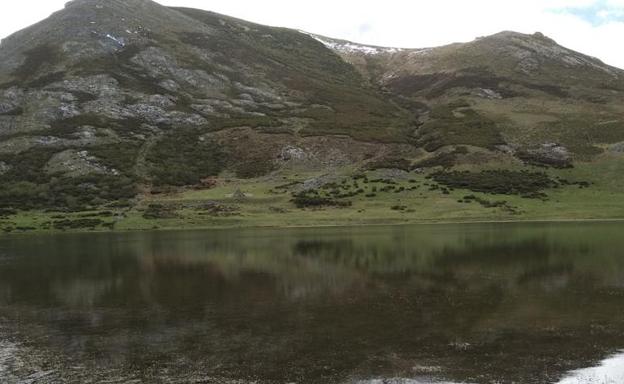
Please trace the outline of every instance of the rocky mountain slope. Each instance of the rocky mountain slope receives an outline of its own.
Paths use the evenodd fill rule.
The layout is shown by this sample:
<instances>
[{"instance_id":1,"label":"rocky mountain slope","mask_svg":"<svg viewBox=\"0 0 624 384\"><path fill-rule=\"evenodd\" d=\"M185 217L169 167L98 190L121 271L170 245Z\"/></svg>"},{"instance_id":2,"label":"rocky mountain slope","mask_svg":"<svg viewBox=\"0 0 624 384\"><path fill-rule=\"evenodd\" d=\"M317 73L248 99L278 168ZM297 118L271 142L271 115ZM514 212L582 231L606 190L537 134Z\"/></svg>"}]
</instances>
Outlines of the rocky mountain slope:
<instances>
[{"instance_id":1,"label":"rocky mountain slope","mask_svg":"<svg viewBox=\"0 0 624 384\"><path fill-rule=\"evenodd\" d=\"M0 49L0 207L7 209L83 209L113 202L128 202L141 194L209 183L208 179L220 175L250 179L295 168L308 170L397 168L405 170L495 163L536 165L563 168L591 160L602 152L618 149L624 141L624 72L562 47L541 34L529 35L505 32L469 43L415 50L364 46L286 29L262 26L205 11L165 7L148 0L74 0L49 18L3 40Z\"/></svg>"},{"instance_id":2,"label":"rocky mountain slope","mask_svg":"<svg viewBox=\"0 0 624 384\"><path fill-rule=\"evenodd\" d=\"M569 166L573 160L588 160L602 151L601 146L623 140L624 128L622 103L624 92L624 71L606 65L599 60L565 48L540 33L529 35L512 32L503 32L468 43L425 49L393 49L364 46L318 36L314 37L352 64L372 83L395 95L427 104L431 112L422 119L423 123L417 133L419 143L433 149L448 145L465 144L508 152L529 162L558 166Z\"/></svg>"}]
</instances>

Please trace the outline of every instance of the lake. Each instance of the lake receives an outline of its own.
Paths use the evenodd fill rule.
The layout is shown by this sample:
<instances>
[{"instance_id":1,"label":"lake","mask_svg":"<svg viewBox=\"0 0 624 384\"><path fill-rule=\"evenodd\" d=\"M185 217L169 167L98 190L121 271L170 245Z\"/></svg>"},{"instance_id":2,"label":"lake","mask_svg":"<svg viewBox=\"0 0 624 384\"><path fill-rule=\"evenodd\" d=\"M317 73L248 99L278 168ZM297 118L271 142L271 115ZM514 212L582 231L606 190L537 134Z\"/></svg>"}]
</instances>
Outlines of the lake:
<instances>
[{"instance_id":1,"label":"lake","mask_svg":"<svg viewBox=\"0 0 624 384\"><path fill-rule=\"evenodd\" d=\"M278 229L0 237L0 383L104 382L113 383L312 383L383 384L450 383L624 383L624 223L533 223L302 229Z\"/></svg>"}]
</instances>

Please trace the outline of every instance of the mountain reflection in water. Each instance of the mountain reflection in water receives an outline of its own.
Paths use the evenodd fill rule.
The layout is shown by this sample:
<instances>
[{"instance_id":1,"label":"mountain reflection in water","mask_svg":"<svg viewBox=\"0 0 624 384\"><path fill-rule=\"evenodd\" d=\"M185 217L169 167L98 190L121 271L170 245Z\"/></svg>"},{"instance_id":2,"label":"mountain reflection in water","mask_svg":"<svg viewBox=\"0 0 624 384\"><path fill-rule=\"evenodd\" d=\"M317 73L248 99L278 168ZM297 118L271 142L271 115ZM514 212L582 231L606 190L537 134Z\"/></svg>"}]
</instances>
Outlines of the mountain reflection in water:
<instances>
[{"instance_id":1,"label":"mountain reflection in water","mask_svg":"<svg viewBox=\"0 0 624 384\"><path fill-rule=\"evenodd\" d=\"M0 238L0 345L10 346L11 352L0 358L0 381L23 381L35 373L40 383L112 380L145 382L200 381L211 383L376 383L373 378L396 377L396 383L433 382L474 383L504 382L582 384L584 375L611 373L617 377L621 358L605 361L605 368L579 371L617 353L624 345L624 254L623 224L531 224L223 231L12 237Z\"/></svg>"}]
</instances>

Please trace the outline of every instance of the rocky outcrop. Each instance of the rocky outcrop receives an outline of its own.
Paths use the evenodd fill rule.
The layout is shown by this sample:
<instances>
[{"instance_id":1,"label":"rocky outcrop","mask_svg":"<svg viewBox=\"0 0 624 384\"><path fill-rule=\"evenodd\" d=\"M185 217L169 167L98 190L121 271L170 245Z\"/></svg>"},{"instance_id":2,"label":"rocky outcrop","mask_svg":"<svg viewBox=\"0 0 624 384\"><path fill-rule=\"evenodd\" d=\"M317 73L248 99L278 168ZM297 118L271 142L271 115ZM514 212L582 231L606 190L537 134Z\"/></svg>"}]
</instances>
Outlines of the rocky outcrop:
<instances>
[{"instance_id":1,"label":"rocky outcrop","mask_svg":"<svg viewBox=\"0 0 624 384\"><path fill-rule=\"evenodd\" d=\"M10 171L12 167L4 162L0 162L0 175L3 175Z\"/></svg>"},{"instance_id":2,"label":"rocky outcrop","mask_svg":"<svg viewBox=\"0 0 624 384\"><path fill-rule=\"evenodd\" d=\"M523 150L518 152L518 157L527 163L533 165L554 167L555 168L568 168L572 166L572 157L570 151L565 147L556 143L545 143L538 147Z\"/></svg>"},{"instance_id":3,"label":"rocky outcrop","mask_svg":"<svg viewBox=\"0 0 624 384\"><path fill-rule=\"evenodd\" d=\"M67 177L78 177L93 174L100 174L116 176L120 174L118 170L101 165L97 158L89 154L88 151L82 151L68 150L56 154L49 160L45 168L49 174L61 174Z\"/></svg>"}]
</instances>

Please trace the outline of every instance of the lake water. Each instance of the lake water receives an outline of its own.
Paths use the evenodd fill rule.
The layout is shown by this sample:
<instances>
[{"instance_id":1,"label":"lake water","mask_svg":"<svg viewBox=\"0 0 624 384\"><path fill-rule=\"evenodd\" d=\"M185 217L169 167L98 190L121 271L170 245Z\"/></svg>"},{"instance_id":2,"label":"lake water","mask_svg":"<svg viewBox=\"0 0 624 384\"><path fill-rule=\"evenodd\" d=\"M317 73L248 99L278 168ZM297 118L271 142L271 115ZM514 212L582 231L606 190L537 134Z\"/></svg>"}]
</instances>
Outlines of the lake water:
<instances>
[{"instance_id":1,"label":"lake water","mask_svg":"<svg viewBox=\"0 0 624 384\"><path fill-rule=\"evenodd\" d=\"M624 224L612 223L571 224L493 224L311 229L245 230L6 237L0 239L0 383L106 382L111 383L335 383L344 384L507 383L611 384L624 382Z\"/></svg>"}]
</instances>

